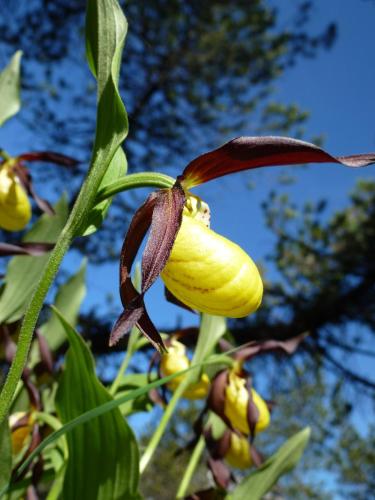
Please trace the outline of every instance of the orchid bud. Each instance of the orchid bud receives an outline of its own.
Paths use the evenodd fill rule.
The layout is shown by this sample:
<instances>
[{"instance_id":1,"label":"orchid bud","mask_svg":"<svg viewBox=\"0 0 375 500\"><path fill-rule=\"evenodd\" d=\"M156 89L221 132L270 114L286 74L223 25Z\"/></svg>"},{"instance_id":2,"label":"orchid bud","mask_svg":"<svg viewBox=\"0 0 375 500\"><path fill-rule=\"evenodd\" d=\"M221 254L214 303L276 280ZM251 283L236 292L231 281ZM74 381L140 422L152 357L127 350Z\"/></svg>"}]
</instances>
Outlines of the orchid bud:
<instances>
[{"instance_id":1,"label":"orchid bud","mask_svg":"<svg viewBox=\"0 0 375 500\"><path fill-rule=\"evenodd\" d=\"M9 423L11 431L12 450L15 457L17 455L26 448L30 441L33 427L34 420L30 413L22 412L16 412L9 416Z\"/></svg>"},{"instance_id":2,"label":"orchid bud","mask_svg":"<svg viewBox=\"0 0 375 500\"><path fill-rule=\"evenodd\" d=\"M27 194L16 175L12 171L10 167L5 163L0 168L0 227L9 231L17 231L21 230L27 225L31 218L31 206Z\"/></svg>"},{"instance_id":3,"label":"orchid bud","mask_svg":"<svg viewBox=\"0 0 375 500\"><path fill-rule=\"evenodd\" d=\"M167 288L177 299L193 309L210 314L236 318L247 316L258 308L261 302L263 290L263 285L258 269L250 257L236 244L211 230L208 226L208 207L204 202L196 203L197 197L189 196L184 209L181 225L168 260L161 274L163 280Z\"/></svg>"},{"instance_id":4,"label":"orchid bud","mask_svg":"<svg viewBox=\"0 0 375 500\"><path fill-rule=\"evenodd\" d=\"M168 376L183 370L185 370L190 367L190 362L186 354L186 347L181 343L174 339L173 339L170 346L168 348L168 352L162 355L160 363L160 371L163 376ZM188 386L183 395L186 399L202 399L207 396L210 384L208 376L203 373L199 381ZM176 377L167 384L168 387L173 393L186 376L186 374L183 374Z\"/></svg>"},{"instance_id":5,"label":"orchid bud","mask_svg":"<svg viewBox=\"0 0 375 500\"><path fill-rule=\"evenodd\" d=\"M241 469L245 469L250 467L254 464L251 455L250 444L247 438L234 432L230 432L230 444L228 449L225 455L225 460L233 467Z\"/></svg>"},{"instance_id":6,"label":"orchid bud","mask_svg":"<svg viewBox=\"0 0 375 500\"><path fill-rule=\"evenodd\" d=\"M228 382L225 389L224 414L234 428L247 435L250 434L249 415L249 404L253 403L257 412L256 422L254 431L257 433L262 431L268 427L270 422L270 413L266 403L252 387L250 390L246 387L246 379L238 375L234 370L228 373ZM249 400L251 396L252 401Z\"/></svg>"}]
</instances>

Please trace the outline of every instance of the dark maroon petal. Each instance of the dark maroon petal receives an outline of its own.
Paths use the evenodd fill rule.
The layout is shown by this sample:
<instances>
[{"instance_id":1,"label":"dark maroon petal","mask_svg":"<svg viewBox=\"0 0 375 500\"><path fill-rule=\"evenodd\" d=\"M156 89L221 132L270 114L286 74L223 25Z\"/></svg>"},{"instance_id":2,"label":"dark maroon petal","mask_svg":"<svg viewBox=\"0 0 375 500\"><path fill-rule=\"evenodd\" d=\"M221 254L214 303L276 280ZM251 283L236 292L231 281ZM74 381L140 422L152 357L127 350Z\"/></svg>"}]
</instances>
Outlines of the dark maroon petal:
<instances>
[{"instance_id":1,"label":"dark maroon petal","mask_svg":"<svg viewBox=\"0 0 375 500\"><path fill-rule=\"evenodd\" d=\"M131 302L141 295L139 293L134 287L131 280L131 270L132 266L141 244L151 224L153 210L157 199L157 193L152 193L147 199L145 203L137 210L131 222L122 247L120 261L120 295L124 308L128 307Z\"/></svg>"},{"instance_id":2,"label":"dark maroon petal","mask_svg":"<svg viewBox=\"0 0 375 500\"><path fill-rule=\"evenodd\" d=\"M111 332L110 336L109 345L112 346L116 344L119 340L135 326L137 322L143 314L143 305L137 308L124 311L117 320Z\"/></svg>"},{"instance_id":3,"label":"dark maroon petal","mask_svg":"<svg viewBox=\"0 0 375 500\"><path fill-rule=\"evenodd\" d=\"M125 238L121 253L120 264L120 296L125 310L118 319L110 335L110 346L114 345L122 336L129 332L132 327L136 325L155 347L161 351L165 350L164 345L159 333L151 321L145 309L143 298L143 293L139 293L135 288L131 280L131 271L133 263L146 233L150 226L152 221L152 216L159 193L152 193L141 207L136 212L132 220Z\"/></svg>"},{"instance_id":4,"label":"dark maroon petal","mask_svg":"<svg viewBox=\"0 0 375 500\"><path fill-rule=\"evenodd\" d=\"M159 333L149 317L145 308L143 297L145 293L155 281L164 267L168 258L181 223L185 196L184 191L177 182L173 189L163 190L151 194L146 201L137 211L132 220L125 238L121 253L120 266L120 295L125 310L116 323L110 337L110 346L115 343L135 325L139 328L142 332L158 350L165 351L165 347ZM141 294L136 290L131 280L131 269L135 258L142 242L150 226L151 230L142 259L142 283Z\"/></svg>"},{"instance_id":5,"label":"dark maroon petal","mask_svg":"<svg viewBox=\"0 0 375 500\"><path fill-rule=\"evenodd\" d=\"M300 335L285 341L279 341L273 340L262 342L255 342L248 346L240 350L234 355L235 359L241 361L248 360L260 353L270 351L276 351L280 350L290 355L294 353L300 344L306 336L306 334L302 334Z\"/></svg>"},{"instance_id":6,"label":"dark maroon petal","mask_svg":"<svg viewBox=\"0 0 375 500\"><path fill-rule=\"evenodd\" d=\"M218 486L224 489L228 488L231 477L230 469L221 461L223 460L216 459L216 460L210 457L208 459L208 465L213 475L215 481Z\"/></svg>"},{"instance_id":7,"label":"dark maroon petal","mask_svg":"<svg viewBox=\"0 0 375 500\"><path fill-rule=\"evenodd\" d=\"M155 348L161 352L168 352L164 345L163 341L158 331L149 317L147 312L144 308L141 318L137 321L137 326L141 332L145 335Z\"/></svg>"},{"instance_id":8,"label":"dark maroon petal","mask_svg":"<svg viewBox=\"0 0 375 500\"><path fill-rule=\"evenodd\" d=\"M157 193L157 198L153 212L150 233L145 250L143 254L142 265L142 292L146 292L155 281L163 269L168 259L178 232L181 224L183 207L185 202L185 195L183 190L178 183L171 189L162 190Z\"/></svg>"},{"instance_id":9,"label":"dark maroon petal","mask_svg":"<svg viewBox=\"0 0 375 500\"><path fill-rule=\"evenodd\" d=\"M68 167L72 167L77 165L80 163L77 159L61 154L49 151L42 151L40 152L30 152L19 155L17 159L32 162L36 162L34 161L52 163Z\"/></svg>"},{"instance_id":10,"label":"dark maroon petal","mask_svg":"<svg viewBox=\"0 0 375 500\"><path fill-rule=\"evenodd\" d=\"M223 370L218 373L212 381L210 391L207 400L207 404L208 408L215 412L227 425L231 429L233 428L231 423L224 411L225 407L225 400L226 396L225 391L228 384L228 370Z\"/></svg>"},{"instance_id":11,"label":"dark maroon petal","mask_svg":"<svg viewBox=\"0 0 375 500\"><path fill-rule=\"evenodd\" d=\"M256 467L260 467L264 461L263 456L251 443L250 448L250 455L253 463Z\"/></svg>"},{"instance_id":12,"label":"dark maroon petal","mask_svg":"<svg viewBox=\"0 0 375 500\"><path fill-rule=\"evenodd\" d=\"M51 204L46 200L42 198L38 195L34 189L32 182L30 182L29 189L29 193L32 198L33 198L40 210L49 215L55 215L55 212Z\"/></svg>"},{"instance_id":13,"label":"dark maroon petal","mask_svg":"<svg viewBox=\"0 0 375 500\"><path fill-rule=\"evenodd\" d=\"M53 249L54 245L53 243L38 243L34 242L32 243L20 243L16 244L0 243L0 256L23 255L40 256Z\"/></svg>"},{"instance_id":14,"label":"dark maroon petal","mask_svg":"<svg viewBox=\"0 0 375 500\"><path fill-rule=\"evenodd\" d=\"M49 202L38 196L34 189L31 176L27 168L19 164L17 164L12 167L15 174L16 174L22 185L26 191L35 201L38 207L44 212L50 215L54 215L55 213L52 207Z\"/></svg>"},{"instance_id":15,"label":"dark maroon petal","mask_svg":"<svg viewBox=\"0 0 375 500\"><path fill-rule=\"evenodd\" d=\"M218 177L237 172L266 166L287 165L310 163L337 163L351 167L362 167L375 163L375 153L334 157L320 148L310 143L285 137L265 136L267 137L239 137L210 152L204 154L193 160L185 169L180 179L185 188L190 188Z\"/></svg>"}]
</instances>

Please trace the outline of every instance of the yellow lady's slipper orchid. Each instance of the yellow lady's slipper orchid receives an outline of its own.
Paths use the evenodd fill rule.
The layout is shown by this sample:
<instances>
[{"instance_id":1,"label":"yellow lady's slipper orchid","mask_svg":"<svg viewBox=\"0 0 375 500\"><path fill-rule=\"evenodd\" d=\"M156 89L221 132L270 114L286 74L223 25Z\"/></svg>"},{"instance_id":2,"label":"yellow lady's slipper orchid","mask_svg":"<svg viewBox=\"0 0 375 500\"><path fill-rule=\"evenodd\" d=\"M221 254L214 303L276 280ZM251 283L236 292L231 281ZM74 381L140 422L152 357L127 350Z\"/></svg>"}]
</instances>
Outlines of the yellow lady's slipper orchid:
<instances>
[{"instance_id":1,"label":"yellow lady's slipper orchid","mask_svg":"<svg viewBox=\"0 0 375 500\"><path fill-rule=\"evenodd\" d=\"M233 432L231 432L230 441L230 446L225 456L225 460L232 466L240 469L244 469L248 468L252 466L253 462L250 451L250 444L247 438L243 436Z\"/></svg>"},{"instance_id":2,"label":"yellow lady's slipper orchid","mask_svg":"<svg viewBox=\"0 0 375 500\"><path fill-rule=\"evenodd\" d=\"M18 231L23 229L28 223L31 217L31 206L27 194L16 175L15 175L7 164L3 164L0 168L0 227L9 231Z\"/></svg>"},{"instance_id":3,"label":"yellow lady's slipper orchid","mask_svg":"<svg viewBox=\"0 0 375 500\"><path fill-rule=\"evenodd\" d=\"M233 371L231 371L228 376L228 384L225 389L224 413L230 422L232 426L247 435L251 432L250 431L247 414L248 415L249 392L246 386L246 379L238 375ZM270 412L265 402L254 389L251 389L251 395L254 403L259 413L258 419L255 428L255 433L261 432L269 426L270 420Z\"/></svg>"},{"instance_id":4,"label":"yellow lady's slipper orchid","mask_svg":"<svg viewBox=\"0 0 375 500\"><path fill-rule=\"evenodd\" d=\"M160 367L161 374L164 376L168 376L180 371L185 370L190 366L190 362L186 354L186 347L181 343L174 339L173 339L170 346L168 348L168 353L163 354L161 358ZM199 381L190 385L184 392L183 396L188 399L202 399L207 396L210 384L208 376L203 373ZM183 380L187 374L179 375L166 385L173 393Z\"/></svg>"},{"instance_id":5,"label":"yellow lady's slipper orchid","mask_svg":"<svg viewBox=\"0 0 375 500\"><path fill-rule=\"evenodd\" d=\"M204 203L204 210L184 210L181 226L176 238L169 258L161 274L163 280L167 288L175 297L188 306L201 312L235 318L243 317L255 311L260 305L263 292L263 285L258 269L252 260L239 246L208 228L206 220L207 207ZM187 202L187 207L196 197L189 196Z\"/></svg>"}]
</instances>

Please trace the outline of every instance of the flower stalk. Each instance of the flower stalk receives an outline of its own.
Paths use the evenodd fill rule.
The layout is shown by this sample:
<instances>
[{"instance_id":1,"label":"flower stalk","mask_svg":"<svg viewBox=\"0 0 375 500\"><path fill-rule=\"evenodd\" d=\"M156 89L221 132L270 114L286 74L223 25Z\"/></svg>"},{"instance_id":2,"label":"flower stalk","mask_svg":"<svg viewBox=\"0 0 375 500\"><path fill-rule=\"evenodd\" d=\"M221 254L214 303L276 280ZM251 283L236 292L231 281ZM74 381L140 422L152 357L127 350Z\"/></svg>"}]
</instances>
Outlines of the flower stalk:
<instances>
[{"instance_id":1,"label":"flower stalk","mask_svg":"<svg viewBox=\"0 0 375 500\"><path fill-rule=\"evenodd\" d=\"M205 448L205 440L203 436L200 436L199 440L198 440L190 457L190 459L182 479L175 498L180 499L185 498L187 490L190 484L191 480L198 465L200 461L201 456Z\"/></svg>"}]
</instances>

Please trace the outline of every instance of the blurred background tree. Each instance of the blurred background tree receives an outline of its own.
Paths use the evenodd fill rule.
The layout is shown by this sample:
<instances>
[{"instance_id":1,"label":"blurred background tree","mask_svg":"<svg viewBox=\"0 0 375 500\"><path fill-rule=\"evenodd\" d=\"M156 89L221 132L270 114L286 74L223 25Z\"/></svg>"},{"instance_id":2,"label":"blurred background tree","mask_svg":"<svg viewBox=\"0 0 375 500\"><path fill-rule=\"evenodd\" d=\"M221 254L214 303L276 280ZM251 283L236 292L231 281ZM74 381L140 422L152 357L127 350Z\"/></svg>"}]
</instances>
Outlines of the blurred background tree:
<instances>
[{"instance_id":1,"label":"blurred background tree","mask_svg":"<svg viewBox=\"0 0 375 500\"><path fill-rule=\"evenodd\" d=\"M126 43L120 85L129 116L130 130L125 146L130 170L181 168L194 156L246 130L247 134L265 132L302 134L301 127L308 114L293 106L272 101L273 83L290 67L303 57L315 57L320 51L332 47L336 34L335 24L324 25L320 33L310 34L308 24L313 1L297 1L288 23L280 19L279 11L264 1L199 1L186 2L179 0L157 2L147 1L128 1L124 6L130 27ZM0 24L3 65L16 46L24 52L22 85L24 108L21 117L35 147L59 149L84 161L81 171L77 173L76 184L67 173L72 190L77 187L87 167L87 157L94 132L95 86L84 60L83 35L85 4L84 0L32 0L26 4L12 0L3 3ZM77 242L77 246L98 262L117 258L120 242L117 234L123 235L124 217L130 214L135 205L128 196L116 196L115 206L99 235ZM49 178L53 186L61 188L62 173L43 168L43 179Z\"/></svg>"}]
</instances>

